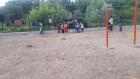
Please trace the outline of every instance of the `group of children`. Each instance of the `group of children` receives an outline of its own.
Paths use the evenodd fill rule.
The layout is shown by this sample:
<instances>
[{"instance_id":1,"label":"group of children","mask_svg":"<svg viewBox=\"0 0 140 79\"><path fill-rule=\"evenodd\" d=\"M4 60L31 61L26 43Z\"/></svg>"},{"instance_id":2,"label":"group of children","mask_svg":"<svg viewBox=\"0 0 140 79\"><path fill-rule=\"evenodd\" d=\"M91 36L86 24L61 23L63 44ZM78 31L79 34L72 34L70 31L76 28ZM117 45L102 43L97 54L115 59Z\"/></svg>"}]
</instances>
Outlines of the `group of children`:
<instances>
[{"instance_id":1,"label":"group of children","mask_svg":"<svg viewBox=\"0 0 140 79\"><path fill-rule=\"evenodd\" d=\"M61 23L57 24L56 31L57 29L57 33L65 33L69 32L70 28L69 30L69 25L65 22L66 23ZM78 22L74 24L75 32L80 33L78 32L83 32L85 27L84 28L84 24L82 22L78 23ZM43 25L40 21L39 25L40 27L40 34L43 34Z\"/></svg>"},{"instance_id":2,"label":"group of children","mask_svg":"<svg viewBox=\"0 0 140 79\"><path fill-rule=\"evenodd\" d=\"M78 34L81 30L82 33L84 30L84 24L82 23L76 23L75 28L75 30Z\"/></svg>"},{"instance_id":3,"label":"group of children","mask_svg":"<svg viewBox=\"0 0 140 79\"><path fill-rule=\"evenodd\" d=\"M61 23L57 25L57 33L64 33L68 32L68 24L66 23L63 24ZM40 29L40 34L43 34L44 29L43 31L43 25L40 21L39 23Z\"/></svg>"},{"instance_id":4,"label":"group of children","mask_svg":"<svg viewBox=\"0 0 140 79\"><path fill-rule=\"evenodd\" d=\"M70 31L69 24L68 26L67 22L63 22L65 23L61 23L57 24L56 29L58 34L59 33L66 33ZM74 24L75 32L80 33L78 32L83 32L85 27L86 28L87 28L87 24L85 24L81 22L79 22L81 23L77 22ZM113 18L112 15L110 19L109 20L109 24L108 22L109 26L108 29L110 30L108 31L113 31ZM120 16L119 20L120 26L120 32L122 32L122 25L124 21L122 16L121 18ZM40 29L40 34L43 34L43 25L40 21L39 23Z\"/></svg>"},{"instance_id":5,"label":"group of children","mask_svg":"<svg viewBox=\"0 0 140 79\"><path fill-rule=\"evenodd\" d=\"M68 24L66 22L63 24L61 23L57 25L57 33L64 33L68 32Z\"/></svg>"},{"instance_id":6,"label":"group of children","mask_svg":"<svg viewBox=\"0 0 140 79\"><path fill-rule=\"evenodd\" d=\"M69 26L66 22L63 24L61 23L57 25L57 33L65 33L69 32ZM83 32L84 30L84 24L82 23L78 23L78 22L74 25L75 27L75 32L80 33L78 32Z\"/></svg>"}]
</instances>

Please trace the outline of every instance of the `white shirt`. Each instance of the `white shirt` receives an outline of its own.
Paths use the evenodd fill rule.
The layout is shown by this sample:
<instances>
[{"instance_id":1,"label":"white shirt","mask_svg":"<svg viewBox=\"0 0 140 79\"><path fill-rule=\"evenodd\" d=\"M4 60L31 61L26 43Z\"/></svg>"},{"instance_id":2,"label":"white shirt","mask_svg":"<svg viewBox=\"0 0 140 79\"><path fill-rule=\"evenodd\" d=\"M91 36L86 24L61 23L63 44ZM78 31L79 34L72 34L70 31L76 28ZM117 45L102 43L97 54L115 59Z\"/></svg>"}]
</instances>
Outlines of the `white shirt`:
<instances>
[{"instance_id":1,"label":"white shirt","mask_svg":"<svg viewBox=\"0 0 140 79\"><path fill-rule=\"evenodd\" d=\"M112 26L113 24L113 19L112 17L109 21Z\"/></svg>"},{"instance_id":2,"label":"white shirt","mask_svg":"<svg viewBox=\"0 0 140 79\"><path fill-rule=\"evenodd\" d=\"M43 24L41 23L38 24L41 26L43 26Z\"/></svg>"},{"instance_id":3,"label":"white shirt","mask_svg":"<svg viewBox=\"0 0 140 79\"><path fill-rule=\"evenodd\" d=\"M81 23L80 26L81 24L81 28L84 28L84 24Z\"/></svg>"},{"instance_id":4,"label":"white shirt","mask_svg":"<svg viewBox=\"0 0 140 79\"><path fill-rule=\"evenodd\" d=\"M64 29L64 25L62 23L61 25L61 29Z\"/></svg>"},{"instance_id":5,"label":"white shirt","mask_svg":"<svg viewBox=\"0 0 140 79\"><path fill-rule=\"evenodd\" d=\"M52 23L52 19L50 17L49 19L49 23Z\"/></svg>"}]
</instances>

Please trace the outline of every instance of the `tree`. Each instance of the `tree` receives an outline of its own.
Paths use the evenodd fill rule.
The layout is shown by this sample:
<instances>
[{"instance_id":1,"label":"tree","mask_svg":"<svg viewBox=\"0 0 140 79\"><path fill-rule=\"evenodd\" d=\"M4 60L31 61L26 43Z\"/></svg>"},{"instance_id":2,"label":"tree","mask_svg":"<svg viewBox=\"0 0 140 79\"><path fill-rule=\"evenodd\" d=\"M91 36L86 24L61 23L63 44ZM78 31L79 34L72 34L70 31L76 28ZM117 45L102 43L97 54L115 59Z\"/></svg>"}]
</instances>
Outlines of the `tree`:
<instances>
[{"instance_id":1,"label":"tree","mask_svg":"<svg viewBox=\"0 0 140 79\"><path fill-rule=\"evenodd\" d=\"M47 0L47 4L50 6L57 7L62 7L68 11L71 12L75 9L75 4L70 0Z\"/></svg>"},{"instance_id":2,"label":"tree","mask_svg":"<svg viewBox=\"0 0 140 79\"><path fill-rule=\"evenodd\" d=\"M36 8L34 7L39 7L39 0L11 0L13 1L9 1L7 2L5 7L2 7L2 9L0 11L3 12L3 13L6 18L6 20L13 20L13 21L17 19L21 19L24 18L24 20L29 12L30 11L31 11L33 7Z\"/></svg>"},{"instance_id":3,"label":"tree","mask_svg":"<svg viewBox=\"0 0 140 79\"><path fill-rule=\"evenodd\" d=\"M87 6L90 4L91 0L75 0L76 9L82 11L80 12L85 13L86 11Z\"/></svg>"},{"instance_id":4,"label":"tree","mask_svg":"<svg viewBox=\"0 0 140 79\"><path fill-rule=\"evenodd\" d=\"M9 3L9 5L5 7L5 9L4 13L6 17L7 20L11 20L14 21L14 20L22 18L22 8L20 6L14 5L10 5Z\"/></svg>"},{"instance_id":5,"label":"tree","mask_svg":"<svg viewBox=\"0 0 140 79\"><path fill-rule=\"evenodd\" d=\"M101 22L102 23L106 22L104 21L105 17L105 12L104 14L105 10L106 4L110 4L111 5L110 8L110 16L113 16L114 18L114 22L116 23L118 22L118 18L121 16L122 16L130 22L127 23L131 23L133 22L134 10L134 0L91 0L90 6L89 4L87 7L86 11L86 15L85 19L87 23L88 22L89 25L93 27L94 26L101 26Z\"/></svg>"},{"instance_id":6,"label":"tree","mask_svg":"<svg viewBox=\"0 0 140 79\"><path fill-rule=\"evenodd\" d=\"M112 6L111 15L114 16L115 19L117 19L121 16L125 19L125 23L128 24L132 24L133 23L134 11L134 0L112 0L111 2ZM117 24L117 21L116 22Z\"/></svg>"},{"instance_id":7,"label":"tree","mask_svg":"<svg viewBox=\"0 0 140 79\"><path fill-rule=\"evenodd\" d=\"M30 13L30 15L29 15L31 20L40 21L44 21L42 22L46 21L49 17L52 17L55 21L60 22L58 21L62 21L68 17L68 12L64 9L60 7L56 8L57 7L42 6L38 8L34 8Z\"/></svg>"},{"instance_id":8,"label":"tree","mask_svg":"<svg viewBox=\"0 0 140 79\"><path fill-rule=\"evenodd\" d=\"M4 22L4 15L3 8L0 8L0 22Z\"/></svg>"},{"instance_id":9,"label":"tree","mask_svg":"<svg viewBox=\"0 0 140 79\"><path fill-rule=\"evenodd\" d=\"M101 25L103 18L104 20L105 15L104 17L105 12L106 2L103 0L92 0L89 6L87 6L86 13L85 21L90 25L88 26L93 26L91 27L95 26L95 27L99 26L100 23Z\"/></svg>"}]
</instances>

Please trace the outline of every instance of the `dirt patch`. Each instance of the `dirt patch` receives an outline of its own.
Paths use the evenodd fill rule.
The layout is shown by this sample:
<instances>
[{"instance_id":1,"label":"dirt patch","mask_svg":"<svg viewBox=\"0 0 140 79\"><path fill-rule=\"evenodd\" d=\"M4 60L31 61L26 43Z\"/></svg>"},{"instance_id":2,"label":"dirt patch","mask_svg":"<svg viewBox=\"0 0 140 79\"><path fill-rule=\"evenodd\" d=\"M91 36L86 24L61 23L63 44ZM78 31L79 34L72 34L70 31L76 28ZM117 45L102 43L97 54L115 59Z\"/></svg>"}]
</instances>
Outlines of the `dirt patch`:
<instances>
[{"instance_id":1,"label":"dirt patch","mask_svg":"<svg viewBox=\"0 0 140 79\"><path fill-rule=\"evenodd\" d=\"M82 33L74 34L76 33L64 34L53 34L40 36L38 33L38 35L34 34L13 36L4 36L0 37L0 79L140 79L140 51L139 46L136 48L132 47L133 41L133 37L132 32L127 31L122 33L116 31L112 33L110 33L109 38L109 48L108 50L105 46L105 31L97 31L93 32ZM137 38L137 43L140 43L140 38ZM140 37L140 32L138 32L138 37ZM67 39L61 39L65 37Z\"/></svg>"}]
</instances>

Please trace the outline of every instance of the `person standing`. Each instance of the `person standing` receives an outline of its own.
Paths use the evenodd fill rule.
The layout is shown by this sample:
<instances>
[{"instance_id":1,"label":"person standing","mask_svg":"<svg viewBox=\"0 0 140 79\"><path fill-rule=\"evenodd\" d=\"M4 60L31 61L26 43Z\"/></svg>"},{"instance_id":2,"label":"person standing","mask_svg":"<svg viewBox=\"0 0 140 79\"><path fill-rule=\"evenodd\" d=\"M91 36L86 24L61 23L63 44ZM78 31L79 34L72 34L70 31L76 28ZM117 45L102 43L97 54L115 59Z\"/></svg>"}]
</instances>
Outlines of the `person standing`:
<instances>
[{"instance_id":1,"label":"person standing","mask_svg":"<svg viewBox=\"0 0 140 79\"><path fill-rule=\"evenodd\" d=\"M64 26L62 22L61 24L61 30L63 34L64 32Z\"/></svg>"},{"instance_id":2,"label":"person standing","mask_svg":"<svg viewBox=\"0 0 140 79\"><path fill-rule=\"evenodd\" d=\"M119 18L120 28L120 32L122 32L122 27L123 21L123 17L121 17Z\"/></svg>"},{"instance_id":3,"label":"person standing","mask_svg":"<svg viewBox=\"0 0 140 79\"><path fill-rule=\"evenodd\" d=\"M51 29L52 23L53 25L53 21L52 17L49 17L48 22L49 24L48 29Z\"/></svg>"},{"instance_id":4,"label":"person standing","mask_svg":"<svg viewBox=\"0 0 140 79\"><path fill-rule=\"evenodd\" d=\"M110 33L110 22L108 22L108 29Z\"/></svg>"},{"instance_id":5,"label":"person standing","mask_svg":"<svg viewBox=\"0 0 140 79\"><path fill-rule=\"evenodd\" d=\"M65 21L64 26L64 31L65 33L68 32L68 25Z\"/></svg>"},{"instance_id":6,"label":"person standing","mask_svg":"<svg viewBox=\"0 0 140 79\"><path fill-rule=\"evenodd\" d=\"M43 34L43 26L42 22L39 22L40 30L40 34Z\"/></svg>"},{"instance_id":7,"label":"person standing","mask_svg":"<svg viewBox=\"0 0 140 79\"><path fill-rule=\"evenodd\" d=\"M109 18L110 27L110 31L113 31L113 17L111 16L110 20Z\"/></svg>"},{"instance_id":8,"label":"person standing","mask_svg":"<svg viewBox=\"0 0 140 79\"><path fill-rule=\"evenodd\" d=\"M57 24L57 33L61 33L61 24Z\"/></svg>"},{"instance_id":9,"label":"person standing","mask_svg":"<svg viewBox=\"0 0 140 79\"><path fill-rule=\"evenodd\" d=\"M51 17L49 17L48 22L49 20L49 25L52 25L53 22Z\"/></svg>"},{"instance_id":10,"label":"person standing","mask_svg":"<svg viewBox=\"0 0 140 79\"><path fill-rule=\"evenodd\" d=\"M80 24L78 22L75 27L76 28L76 32L79 33L80 31Z\"/></svg>"},{"instance_id":11,"label":"person standing","mask_svg":"<svg viewBox=\"0 0 140 79\"><path fill-rule=\"evenodd\" d=\"M85 31L84 30L84 24L82 23L80 23L81 28L81 32Z\"/></svg>"}]
</instances>

